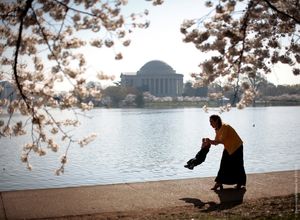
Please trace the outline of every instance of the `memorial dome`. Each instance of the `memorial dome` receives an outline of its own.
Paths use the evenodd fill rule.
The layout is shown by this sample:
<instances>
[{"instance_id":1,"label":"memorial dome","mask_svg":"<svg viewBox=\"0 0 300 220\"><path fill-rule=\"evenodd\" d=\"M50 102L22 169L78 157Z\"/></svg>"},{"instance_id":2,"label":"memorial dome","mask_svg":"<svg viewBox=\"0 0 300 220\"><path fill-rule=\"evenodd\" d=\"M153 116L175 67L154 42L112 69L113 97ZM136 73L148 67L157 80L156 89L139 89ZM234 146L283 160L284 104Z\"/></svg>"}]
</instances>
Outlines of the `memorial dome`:
<instances>
[{"instance_id":1,"label":"memorial dome","mask_svg":"<svg viewBox=\"0 0 300 220\"><path fill-rule=\"evenodd\" d=\"M145 75L154 74L174 74L176 73L171 66L162 61L156 60L152 60L143 65L139 71L138 70L137 74Z\"/></svg>"}]
</instances>

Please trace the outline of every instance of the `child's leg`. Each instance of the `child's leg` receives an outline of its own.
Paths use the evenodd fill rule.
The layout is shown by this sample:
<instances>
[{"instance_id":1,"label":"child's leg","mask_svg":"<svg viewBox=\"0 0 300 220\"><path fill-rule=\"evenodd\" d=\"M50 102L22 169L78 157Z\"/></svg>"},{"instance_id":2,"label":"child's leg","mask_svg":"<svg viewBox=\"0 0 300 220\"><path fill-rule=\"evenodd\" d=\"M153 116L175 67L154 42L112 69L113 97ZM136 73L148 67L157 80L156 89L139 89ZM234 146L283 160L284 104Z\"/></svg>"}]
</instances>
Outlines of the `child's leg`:
<instances>
[{"instance_id":1,"label":"child's leg","mask_svg":"<svg viewBox=\"0 0 300 220\"><path fill-rule=\"evenodd\" d=\"M197 159L194 161L195 166L199 165L205 161L207 153L209 152L209 147L202 147L204 148L200 148L202 149L197 153L195 158Z\"/></svg>"}]
</instances>

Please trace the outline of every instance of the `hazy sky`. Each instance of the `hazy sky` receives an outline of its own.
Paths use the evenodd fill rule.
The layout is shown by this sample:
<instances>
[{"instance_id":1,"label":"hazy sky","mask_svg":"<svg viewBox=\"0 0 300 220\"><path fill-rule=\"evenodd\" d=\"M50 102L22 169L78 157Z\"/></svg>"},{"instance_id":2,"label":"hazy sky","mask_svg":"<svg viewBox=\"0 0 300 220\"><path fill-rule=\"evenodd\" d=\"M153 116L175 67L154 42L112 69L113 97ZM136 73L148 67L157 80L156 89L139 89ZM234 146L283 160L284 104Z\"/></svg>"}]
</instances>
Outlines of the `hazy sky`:
<instances>
[{"instance_id":1,"label":"hazy sky","mask_svg":"<svg viewBox=\"0 0 300 220\"><path fill-rule=\"evenodd\" d=\"M136 29L130 37L131 43L129 47L125 48L118 47L113 49L94 49L89 51L87 56L89 64L89 78L92 80L95 72L101 70L108 74L116 76L116 80L119 80L120 72L136 72L146 63L152 60L162 60L168 64L178 73L184 74L184 81L190 79L189 75L193 72L197 72L200 70L198 66L205 58L205 54L196 49L193 44L187 44L182 41L183 36L180 32L180 26L184 19L199 18L205 15L211 10L204 6L204 1L198 0L166 0L161 6L152 6L152 4L143 0L129 0L129 4L125 8L124 12L142 12L147 8L149 12L150 27L147 29ZM275 84L300 84L300 77L295 77L288 67L274 67L272 75L268 79ZM123 56L122 60L118 61L114 60L115 52L122 52Z\"/></svg>"}]
</instances>

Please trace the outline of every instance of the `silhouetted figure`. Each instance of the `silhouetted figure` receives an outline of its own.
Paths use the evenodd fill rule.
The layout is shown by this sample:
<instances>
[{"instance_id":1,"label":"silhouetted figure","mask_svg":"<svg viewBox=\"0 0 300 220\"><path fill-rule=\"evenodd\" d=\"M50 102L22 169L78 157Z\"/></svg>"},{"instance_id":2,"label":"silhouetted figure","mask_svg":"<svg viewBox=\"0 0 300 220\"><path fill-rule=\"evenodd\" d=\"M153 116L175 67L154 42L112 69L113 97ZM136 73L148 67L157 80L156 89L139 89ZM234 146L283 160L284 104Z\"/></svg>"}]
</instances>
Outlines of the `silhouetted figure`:
<instances>
[{"instance_id":1,"label":"silhouetted figure","mask_svg":"<svg viewBox=\"0 0 300 220\"><path fill-rule=\"evenodd\" d=\"M219 169L218 174L215 180L215 184L212 190L223 189L223 184L227 184L229 185L236 184L236 188L240 189L241 187L246 185L246 175L244 167L243 154L243 142L237 133L234 128L229 125L222 122L220 116L216 115L210 115L210 122L211 126L215 129L216 135L214 140L208 139L208 142L213 145L217 145L220 144L224 145L224 148Z\"/></svg>"},{"instance_id":2,"label":"silhouetted figure","mask_svg":"<svg viewBox=\"0 0 300 220\"><path fill-rule=\"evenodd\" d=\"M202 140L202 144L201 149L196 155L196 156L188 161L187 162L186 166L185 164L184 167L193 170L194 167L199 165L205 161L207 153L208 153L211 145L207 140L208 139L203 138Z\"/></svg>"}]
</instances>

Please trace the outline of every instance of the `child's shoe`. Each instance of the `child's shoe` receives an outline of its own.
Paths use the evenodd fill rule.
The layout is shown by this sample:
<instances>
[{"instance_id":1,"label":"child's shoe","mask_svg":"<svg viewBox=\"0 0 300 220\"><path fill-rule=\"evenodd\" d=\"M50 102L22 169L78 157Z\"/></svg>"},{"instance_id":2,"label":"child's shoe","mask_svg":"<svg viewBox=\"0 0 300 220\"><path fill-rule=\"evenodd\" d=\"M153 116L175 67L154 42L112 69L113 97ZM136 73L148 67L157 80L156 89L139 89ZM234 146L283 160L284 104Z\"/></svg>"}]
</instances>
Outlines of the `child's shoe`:
<instances>
[{"instance_id":1,"label":"child's shoe","mask_svg":"<svg viewBox=\"0 0 300 220\"><path fill-rule=\"evenodd\" d=\"M189 169L193 170L194 166L193 164L187 164L185 165L184 166L184 167Z\"/></svg>"},{"instance_id":2,"label":"child's shoe","mask_svg":"<svg viewBox=\"0 0 300 220\"><path fill-rule=\"evenodd\" d=\"M188 161L187 162L186 166L185 164L184 167L192 170L194 170L192 169L196 166L195 163L195 158L193 158Z\"/></svg>"}]
</instances>

